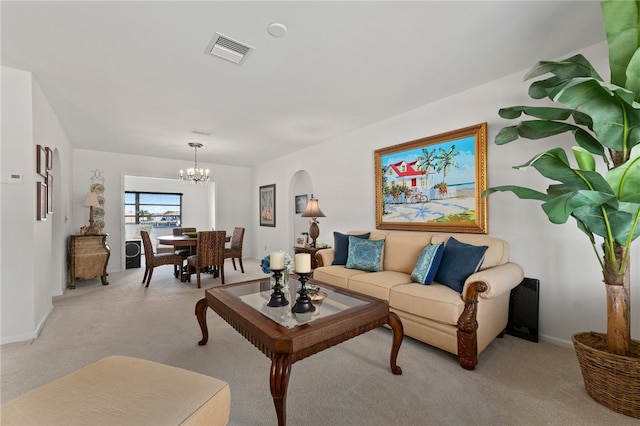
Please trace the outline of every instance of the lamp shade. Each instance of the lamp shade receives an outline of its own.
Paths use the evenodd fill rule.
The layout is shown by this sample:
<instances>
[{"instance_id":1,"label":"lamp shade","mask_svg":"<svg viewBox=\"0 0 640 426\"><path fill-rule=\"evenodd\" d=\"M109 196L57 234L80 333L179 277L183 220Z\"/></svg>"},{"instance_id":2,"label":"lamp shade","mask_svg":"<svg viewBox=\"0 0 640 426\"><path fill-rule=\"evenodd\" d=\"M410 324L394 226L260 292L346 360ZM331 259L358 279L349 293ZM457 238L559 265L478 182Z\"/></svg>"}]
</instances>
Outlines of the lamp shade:
<instances>
[{"instance_id":1,"label":"lamp shade","mask_svg":"<svg viewBox=\"0 0 640 426\"><path fill-rule=\"evenodd\" d=\"M313 198L313 193L310 200L309 200L305 210L300 217L310 217L312 218L325 217L325 214L320 210L317 199Z\"/></svg>"},{"instance_id":2,"label":"lamp shade","mask_svg":"<svg viewBox=\"0 0 640 426\"><path fill-rule=\"evenodd\" d=\"M86 197L84 206L87 207L100 207L99 198L98 199L98 194L94 192L89 192Z\"/></svg>"}]
</instances>

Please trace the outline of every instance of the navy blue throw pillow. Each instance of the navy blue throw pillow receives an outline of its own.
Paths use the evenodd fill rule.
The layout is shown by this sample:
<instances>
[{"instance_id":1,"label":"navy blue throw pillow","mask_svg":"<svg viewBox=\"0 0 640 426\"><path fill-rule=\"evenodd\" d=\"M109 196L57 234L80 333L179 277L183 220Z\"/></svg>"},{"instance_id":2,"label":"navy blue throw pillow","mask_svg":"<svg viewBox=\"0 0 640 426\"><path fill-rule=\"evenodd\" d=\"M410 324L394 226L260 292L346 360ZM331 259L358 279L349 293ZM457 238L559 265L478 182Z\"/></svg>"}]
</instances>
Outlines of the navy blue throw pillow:
<instances>
[{"instance_id":1,"label":"navy blue throw pillow","mask_svg":"<svg viewBox=\"0 0 640 426\"><path fill-rule=\"evenodd\" d=\"M343 234L338 232L334 232L334 251L335 253L334 260L331 265L346 265L348 257L349 239L349 234ZM350 235L355 237L365 239L369 239L370 233L358 235Z\"/></svg>"},{"instance_id":2,"label":"navy blue throw pillow","mask_svg":"<svg viewBox=\"0 0 640 426\"><path fill-rule=\"evenodd\" d=\"M476 272L479 268L483 259L488 246L476 246L460 242L451 236L446 243L440 264L435 277L435 281L445 285L462 294L465 281L472 274Z\"/></svg>"}]
</instances>

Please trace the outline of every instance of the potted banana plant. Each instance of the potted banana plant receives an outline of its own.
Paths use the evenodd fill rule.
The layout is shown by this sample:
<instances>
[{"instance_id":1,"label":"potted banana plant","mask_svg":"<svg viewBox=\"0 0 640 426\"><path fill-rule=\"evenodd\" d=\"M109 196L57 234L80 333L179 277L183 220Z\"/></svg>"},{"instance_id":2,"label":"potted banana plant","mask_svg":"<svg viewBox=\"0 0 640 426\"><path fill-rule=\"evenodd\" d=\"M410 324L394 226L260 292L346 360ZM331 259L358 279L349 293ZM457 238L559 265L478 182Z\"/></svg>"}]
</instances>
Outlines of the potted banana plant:
<instances>
[{"instance_id":1,"label":"potted banana plant","mask_svg":"<svg viewBox=\"0 0 640 426\"><path fill-rule=\"evenodd\" d=\"M493 187L486 190L484 196L500 191L508 191L520 198L542 201L541 208L553 224L563 224L571 217L586 236L601 267L606 291L607 333L576 333L573 340L588 394L596 401L614 410L640 419L640 342L631 339L630 288L630 247L640 234L640 1L603 1L601 5L609 50L610 82L605 82L587 59L580 54L561 61L544 61L537 64L525 75L525 80L540 78L529 86L529 96L534 99L548 98L559 106L515 106L499 109L500 118L518 119L523 115L531 118L501 129L495 139L495 144L502 145L522 138L535 140L561 134L572 134L575 144L572 148L574 166L564 148L554 148L540 154L514 169L532 168L554 182L543 192L526 187L509 185Z\"/></svg>"}]
</instances>

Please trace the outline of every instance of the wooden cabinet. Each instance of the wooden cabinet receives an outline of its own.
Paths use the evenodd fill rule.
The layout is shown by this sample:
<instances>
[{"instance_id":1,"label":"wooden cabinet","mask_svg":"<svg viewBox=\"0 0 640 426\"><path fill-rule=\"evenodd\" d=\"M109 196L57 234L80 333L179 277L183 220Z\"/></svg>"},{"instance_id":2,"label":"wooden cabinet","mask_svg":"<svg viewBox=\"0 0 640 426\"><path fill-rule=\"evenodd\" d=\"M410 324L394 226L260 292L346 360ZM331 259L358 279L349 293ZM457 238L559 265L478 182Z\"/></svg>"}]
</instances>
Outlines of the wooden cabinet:
<instances>
[{"instance_id":1,"label":"wooden cabinet","mask_svg":"<svg viewBox=\"0 0 640 426\"><path fill-rule=\"evenodd\" d=\"M86 279L92 279L100 276L103 285L108 285L106 269L110 255L110 248L106 241L107 234L100 234L98 235L71 235L69 238L68 250L69 260L68 284L71 289L75 289L75 281L77 278Z\"/></svg>"}]
</instances>

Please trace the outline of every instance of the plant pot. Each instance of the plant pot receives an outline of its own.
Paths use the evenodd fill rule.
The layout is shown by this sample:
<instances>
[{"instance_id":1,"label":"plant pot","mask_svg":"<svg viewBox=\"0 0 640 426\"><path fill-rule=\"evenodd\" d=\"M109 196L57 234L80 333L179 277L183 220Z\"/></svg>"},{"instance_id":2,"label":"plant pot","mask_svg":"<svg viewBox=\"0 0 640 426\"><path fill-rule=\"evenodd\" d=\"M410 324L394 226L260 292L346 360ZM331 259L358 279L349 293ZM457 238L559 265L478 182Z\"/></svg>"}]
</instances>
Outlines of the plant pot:
<instances>
[{"instance_id":1,"label":"plant pot","mask_svg":"<svg viewBox=\"0 0 640 426\"><path fill-rule=\"evenodd\" d=\"M606 334L591 332L576 333L572 338L582 373L587 393L594 400L612 410L636 418L640 418L640 341L631 340L631 356L622 356L613 354L607 351Z\"/></svg>"}]
</instances>

